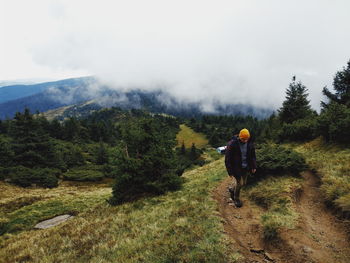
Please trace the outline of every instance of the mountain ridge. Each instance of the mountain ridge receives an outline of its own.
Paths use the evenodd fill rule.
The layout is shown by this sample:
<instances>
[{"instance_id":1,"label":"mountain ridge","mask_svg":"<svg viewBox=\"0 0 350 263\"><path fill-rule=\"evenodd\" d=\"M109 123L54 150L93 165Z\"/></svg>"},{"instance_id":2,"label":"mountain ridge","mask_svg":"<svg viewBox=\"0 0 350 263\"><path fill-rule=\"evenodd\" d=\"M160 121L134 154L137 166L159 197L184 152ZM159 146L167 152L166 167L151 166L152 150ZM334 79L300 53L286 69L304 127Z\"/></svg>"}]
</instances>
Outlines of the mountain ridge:
<instances>
[{"instance_id":1,"label":"mountain ridge","mask_svg":"<svg viewBox=\"0 0 350 263\"><path fill-rule=\"evenodd\" d=\"M119 107L123 109L144 109L156 113L164 113L180 117L197 117L205 114L224 115L251 115L260 119L268 117L272 113L272 109L254 106L247 104L238 103L234 104L225 104L217 101L213 103L213 111L208 113L201 102L185 102L160 89L152 91L146 91L140 88L135 88L126 92L121 89L114 89L100 83L93 77L83 77L31 85L22 85L3 87L0 91L0 115L0 119L12 118L16 112L20 112L27 108L34 112L38 111L43 112L69 106L77 109L71 116L75 116L76 111L81 109L81 104L86 104L89 100L94 102L89 104L95 110L107 107ZM19 87L20 91L13 91ZM21 98L19 94L22 90ZM69 118L69 113L65 115ZM34 93L27 96L28 93ZM16 99L6 100L10 98ZM27 89L27 94L24 90ZM83 115L88 113L87 111Z\"/></svg>"}]
</instances>

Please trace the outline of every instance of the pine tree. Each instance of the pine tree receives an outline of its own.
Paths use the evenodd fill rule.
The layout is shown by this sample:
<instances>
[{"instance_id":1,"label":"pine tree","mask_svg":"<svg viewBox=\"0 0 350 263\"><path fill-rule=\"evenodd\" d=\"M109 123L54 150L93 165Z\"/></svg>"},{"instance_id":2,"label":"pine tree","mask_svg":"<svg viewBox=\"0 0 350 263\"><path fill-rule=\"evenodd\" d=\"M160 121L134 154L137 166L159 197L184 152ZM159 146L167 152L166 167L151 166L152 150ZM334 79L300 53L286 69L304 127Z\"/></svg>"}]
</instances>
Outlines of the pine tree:
<instances>
[{"instance_id":1,"label":"pine tree","mask_svg":"<svg viewBox=\"0 0 350 263\"><path fill-rule=\"evenodd\" d=\"M169 131L163 127L162 123L151 118L141 118L139 119L133 118L121 124L120 129L122 140L117 153L116 165L118 168L115 185L113 187L113 196L110 200L110 204L119 204L133 199L145 193L160 194L164 193L165 191L178 189L181 184L181 179L176 174L175 151L174 153L175 139Z\"/></svg>"},{"instance_id":2,"label":"pine tree","mask_svg":"<svg viewBox=\"0 0 350 263\"><path fill-rule=\"evenodd\" d=\"M101 141L100 140L99 146L97 150L96 157L96 163L100 165L109 163L108 162L108 153L106 148L103 142Z\"/></svg>"},{"instance_id":3,"label":"pine tree","mask_svg":"<svg viewBox=\"0 0 350 263\"><path fill-rule=\"evenodd\" d=\"M342 71L338 71L335 76L333 82L333 87L336 93L332 93L326 88L323 89L323 94L328 98L328 102L321 102L322 108L321 114L318 119L318 129L325 139L328 140L339 143L350 143L350 59L347 64L347 68L344 67Z\"/></svg>"},{"instance_id":4,"label":"pine tree","mask_svg":"<svg viewBox=\"0 0 350 263\"><path fill-rule=\"evenodd\" d=\"M18 165L22 165L29 168L38 167L49 167L53 165L55 161L54 150L53 146L47 133L46 134L40 126L38 121L34 119L32 114L30 113L29 109L25 109L23 114L18 112L16 113L13 121L11 126L10 135L13 139L12 142L12 146L15 154L14 158L14 162Z\"/></svg>"},{"instance_id":5,"label":"pine tree","mask_svg":"<svg viewBox=\"0 0 350 263\"><path fill-rule=\"evenodd\" d=\"M345 105L349 108L350 108L350 60L349 60L346 68L344 67L342 71L338 71L335 76L333 80L333 87L335 91L335 93L330 92L326 87L323 89L323 93L329 100L329 102L334 102ZM321 105L325 108L327 107L327 103L321 101Z\"/></svg>"},{"instance_id":6,"label":"pine tree","mask_svg":"<svg viewBox=\"0 0 350 263\"><path fill-rule=\"evenodd\" d=\"M309 103L310 101L306 98L308 97L307 88L300 82L296 82L294 76L292 81L286 91L286 98L281 108L278 110L279 114L279 118L282 122L287 123L291 123L297 120L307 118L305 117L311 116L313 112Z\"/></svg>"},{"instance_id":7,"label":"pine tree","mask_svg":"<svg viewBox=\"0 0 350 263\"><path fill-rule=\"evenodd\" d=\"M193 161L197 159L198 158L197 149L195 145L195 143L192 143L190 154L190 159Z\"/></svg>"},{"instance_id":8,"label":"pine tree","mask_svg":"<svg viewBox=\"0 0 350 263\"><path fill-rule=\"evenodd\" d=\"M181 155L185 155L186 154L186 150L184 140L182 143L181 149L181 153L180 151Z\"/></svg>"},{"instance_id":9,"label":"pine tree","mask_svg":"<svg viewBox=\"0 0 350 263\"><path fill-rule=\"evenodd\" d=\"M11 166L13 161L14 153L12 149L11 145L8 139L4 137L0 136L0 167L7 167Z\"/></svg>"}]
</instances>

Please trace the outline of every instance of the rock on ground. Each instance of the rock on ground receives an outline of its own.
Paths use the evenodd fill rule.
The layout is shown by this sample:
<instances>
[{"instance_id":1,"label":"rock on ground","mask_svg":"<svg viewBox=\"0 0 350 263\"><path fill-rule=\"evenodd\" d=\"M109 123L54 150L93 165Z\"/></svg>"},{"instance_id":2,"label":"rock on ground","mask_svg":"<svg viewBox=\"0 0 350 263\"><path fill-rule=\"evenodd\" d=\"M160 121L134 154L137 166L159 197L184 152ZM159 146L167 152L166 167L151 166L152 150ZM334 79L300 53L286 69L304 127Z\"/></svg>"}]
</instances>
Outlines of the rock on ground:
<instances>
[{"instance_id":1,"label":"rock on ground","mask_svg":"<svg viewBox=\"0 0 350 263\"><path fill-rule=\"evenodd\" d=\"M34 228L40 229L44 229L52 227L64 222L73 217L74 216L68 215L60 215L48 220L43 221L37 224Z\"/></svg>"}]
</instances>

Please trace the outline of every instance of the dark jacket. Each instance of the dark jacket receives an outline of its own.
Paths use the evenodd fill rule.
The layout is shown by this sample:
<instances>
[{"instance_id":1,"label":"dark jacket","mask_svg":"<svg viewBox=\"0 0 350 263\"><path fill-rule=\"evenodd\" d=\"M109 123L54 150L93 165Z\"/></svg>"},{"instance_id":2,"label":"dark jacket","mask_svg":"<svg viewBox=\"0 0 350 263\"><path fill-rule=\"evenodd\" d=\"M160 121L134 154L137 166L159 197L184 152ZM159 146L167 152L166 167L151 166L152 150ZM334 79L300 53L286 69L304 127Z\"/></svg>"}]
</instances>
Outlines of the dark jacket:
<instances>
[{"instance_id":1,"label":"dark jacket","mask_svg":"<svg viewBox=\"0 0 350 263\"><path fill-rule=\"evenodd\" d=\"M228 142L227 147L225 153L225 163L227 171L230 176L240 177L242 173L242 162L241 151L240 149L238 136L233 136L233 138ZM255 147L253 142L252 142L250 138L247 143L247 156L248 168L249 170L256 169L256 160Z\"/></svg>"}]
</instances>

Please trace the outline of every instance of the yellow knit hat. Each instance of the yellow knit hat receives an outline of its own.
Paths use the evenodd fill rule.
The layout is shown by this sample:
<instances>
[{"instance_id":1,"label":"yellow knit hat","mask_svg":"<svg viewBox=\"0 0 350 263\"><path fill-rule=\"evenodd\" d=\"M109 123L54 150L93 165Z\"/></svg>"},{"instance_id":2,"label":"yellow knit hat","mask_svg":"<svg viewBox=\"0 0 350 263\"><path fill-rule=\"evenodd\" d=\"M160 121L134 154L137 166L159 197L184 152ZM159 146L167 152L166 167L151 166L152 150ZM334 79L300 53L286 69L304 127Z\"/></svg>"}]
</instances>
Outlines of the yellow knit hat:
<instances>
[{"instance_id":1,"label":"yellow knit hat","mask_svg":"<svg viewBox=\"0 0 350 263\"><path fill-rule=\"evenodd\" d=\"M239 138L242 139L248 139L250 138L250 134L248 130L248 129L245 128L241 130L239 134Z\"/></svg>"}]
</instances>

